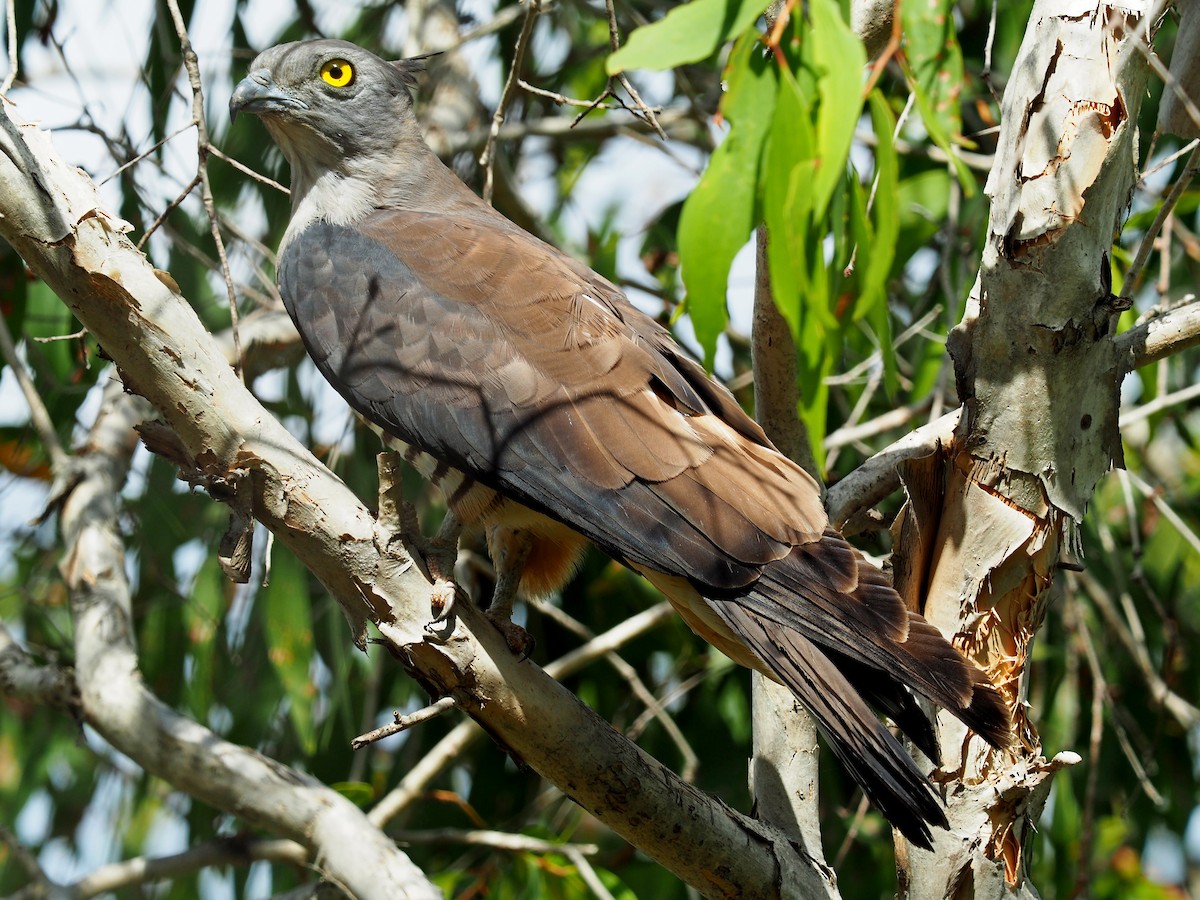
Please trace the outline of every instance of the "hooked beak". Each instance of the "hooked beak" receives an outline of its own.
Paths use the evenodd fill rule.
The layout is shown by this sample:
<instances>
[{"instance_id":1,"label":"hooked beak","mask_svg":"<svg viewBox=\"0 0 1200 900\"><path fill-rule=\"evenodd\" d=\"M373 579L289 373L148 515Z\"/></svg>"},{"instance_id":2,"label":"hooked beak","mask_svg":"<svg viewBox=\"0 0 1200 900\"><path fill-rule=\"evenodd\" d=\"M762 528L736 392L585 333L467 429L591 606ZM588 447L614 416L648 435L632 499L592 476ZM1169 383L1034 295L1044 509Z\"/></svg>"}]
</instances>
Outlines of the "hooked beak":
<instances>
[{"instance_id":1,"label":"hooked beak","mask_svg":"<svg viewBox=\"0 0 1200 900\"><path fill-rule=\"evenodd\" d=\"M292 109L309 109L306 104L275 85L267 69L260 69L252 72L235 87L229 102L231 122L236 122L237 115L243 111L256 115L283 112Z\"/></svg>"}]
</instances>

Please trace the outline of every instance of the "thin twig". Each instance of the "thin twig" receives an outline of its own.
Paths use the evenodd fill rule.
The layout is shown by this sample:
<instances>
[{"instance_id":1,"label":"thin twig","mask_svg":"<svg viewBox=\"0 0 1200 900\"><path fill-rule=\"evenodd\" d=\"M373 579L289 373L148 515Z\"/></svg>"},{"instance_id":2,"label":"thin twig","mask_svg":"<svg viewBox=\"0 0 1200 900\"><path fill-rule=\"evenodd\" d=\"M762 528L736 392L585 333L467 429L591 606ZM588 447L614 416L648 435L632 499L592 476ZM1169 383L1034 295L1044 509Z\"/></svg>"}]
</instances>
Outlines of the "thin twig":
<instances>
[{"instance_id":1,"label":"thin twig","mask_svg":"<svg viewBox=\"0 0 1200 900\"><path fill-rule=\"evenodd\" d=\"M930 340L945 341L945 335L927 332L927 327L942 311L942 304L937 304L918 320L892 339L892 347L897 350L915 336L921 333ZM829 386L833 386L851 383L859 380L866 373L882 364L882 350L876 349L872 354L845 372L826 377L823 382Z\"/></svg>"},{"instance_id":2,"label":"thin twig","mask_svg":"<svg viewBox=\"0 0 1200 900\"><path fill-rule=\"evenodd\" d=\"M893 145L899 137L905 123L915 102L915 91L910 91L908 98L893 130L892 139ZM869 216L872 209L880 178L881 172L876 165L866 206L866 212ZM857 240L852 250L849 261L843 271L843 276L849 278L855 269L858 246Z\"/></svg>"},{"instance_id":3,"label":"thin twig","mask_svg":"<svg viewBox=\"0 0 1200 900\"><path fill-rule=\"evenodd\" d=\"M1181 157L1195 150L1200 143L1200 137L1192 140L1150 168L1142 172L1138 180L1139 187L1144 185L1147 179L1154 174L1164 168L1173 163Z\"/></svg>"},{"instance_id":4,"label":"thin twig","mask_svg":"<svg viewBox=\"0 0 1200 900\"><path fill-rule=\"evenodd\" d=\"M626 681L637 700L643 704L647 710L656 709L655 716L684 759L679 775L689 783L693 781L699 764L698 757L685 736L671 717L666 713L632 665L614 651L605 655L605 661ZM542 613L585 640L591 640L596 636L593 631L560 608L543 601L534 601L534 605Z\"/></svg>"},{"instance_id":5,"label":"thin twig","mask_svg":"<svg viewBox=\"0 0 1200 900\"><path fill-rule=\"evenodd\" d=\"M1122 411L1119 420L1119 427L1124 428L1133 423L1143 420L1172 406L1184 403L1200 397L1200 384L1193 384L1188 387L1170 393L1162 394L1151 401L1140 406Z\"/></svg>"},{"instance_id":6,"label":"thin twig","mask_svg":"<svg viewBox=\"0 0 1200 900\"><path fill-rule=\"evenodd\" d=\"M825 447L830 451L874 437L907 424L929 410L933 399L932 396L911 405L890 410L868 421L855 425L848 422L830 434L825 440Z\"/></svg>"},{"instance_id":7,"label":"thin twig","mask_svg":"<svg viewBox=\"0 0 1200 900\"><path fill-rule=\"evenodd\" d=\"M194 126L195 122L189 122L158 141L143 152L139 153L122 164L110 174L98 182L99 187L104 185L131 167L139 163L169 142Z\"/></svg>"},{"instance_id":8,"label":"thin twig","mask_svg":"<svg viewBox=\"0 0 1200 900\"><path fill-rule=\"evenodd\" d=\"M988 29L984 50L984 65L980 74L982 79L987 86L995 102L999 105L1000 101L992 77L992 57L996 31L998 0L992 0Z\"/></svg>"},{"instance_id":9,"label":"thin twig","mask_svg":"<svg viewBox=\"0 0 1200 900\"><path fill-rule=\"evenodd\" d=\"M444 771L469 747L485 733L473 720L466 719L454 728L405 775L400 784L385 796L368 814L369 821L381 828L421 796L430 782ZM551 677L560 680L578 671L593 661L656 627L673 616L671 605L665 601L632 617L550 664L544 669Z\"/></svg>"},{"instance_id":10,"label":"thin twig","mask_svg":"<svg viewBox=\"0 0 1200 900\"><path fill-rule=\"evenodd\" d=\"M176 0L167 0L180 43L184 64L188 74L193 96L192 110L194 123L197 129L198 174L201 184L201 199L210 223L210 231L215 244L227 292L235 357L234 370L242 376L242 358L239 332L236 293L223 241L218 224L213 195L207 171L207 161L211 146L204 113L203 93L197 57L190 41L185 23Z\"/></svg>"},{"instance_id":11,"label":"thin twig","mask_svg":"<svg viewBox=\"0 0 1200 900\"><path fill-rule=\"evenodd\" d=\"M226 154L215 146L209 145L209 154L222 160L244 174L286 195L290 195L290 189L278 182L258 172Z\"/></svg>"},{"instance_id":12,"label":"thin twig","mask_svg":"<svg viewBox=\"0 0 1200 900\"><path fill-rule=\"evenodd\" d=\"M951 156L935 145L912 144L902 139L897 139L893 145L898 155L906 156L923 157L935 162L944 163L951 162ZM955 148L953 159L963 162L969 168L984 173L990 172L995 156ZM878 140L873 130L869 128L862 128L855 131L854 140L871 147L875 146Z\"/></svg>"},{"instance_id":13,"label":"thin twig","mask_svg":"<svg viewBox=\"0 0 1200 900\"><path fill-rule=\"evenodd\" d=\"M655 700L654 704L646 708L633 722L626 730L626 735L632 740L636 740L646 728L650 722L655 720L659 711L689 693L714 673L713 669L706 667L673 687L670 691Z\"/></svg>"},{"instance_id":14,"label":"thin twig","mask_svg":"<svg viewBox=\"0 0 1200 900\"><path fill-rule=\"evenodd\" d=\"M141 251L151 236L163 223L167 218L190 194L201 182L201 177L197 174L172 201L167 205L146 230L135 246Z\"/></svg>"},{"instance_id":15,"label":"thin twig","mask_svg":"<svg viewBox=\"0 0 1200 900\"><path fill-rule=\"evenodd\" d=\"M1161 228L1185 190L1200 167L1200 144L1192 152L1183 171L1164 200L1153 222L1141 241L1134 259L1126 273L1121 299L1129 301L1140 285L1143 270Z\"/></svg>"},{"instance_id":16,"label":"thin twig","mask_svg":"<svg viewBox=\"0 0 1200 900\"><path fill-rule=\"evenodd\" d=\"M44 344L70 340L74 340L81 339L87 335L88 331L86 328L82 328L75 333L64 335L55 335L43 337L32 337L35 342Z\"/></svg>"},{"instance_id":17,"label":"thin twig","mask_svg":"<svg viewBox=\"0 0 1200 900\"><path fill-rule=\"evenodd\" d=\"M1091 724L1089 738L1089 756L1080 841L1080 853L1078 857L1081 861L1090 861L1095 822L1095 807L1100 767L1099 763L1103 732L1103 715L1106 687L1089 631L1076 607L1076 626L1085 647L1093 684L1091 710ZM1071 897L1079 896L1086 887L1090 878L1089 866L1085 862L1080 865Z\"/></svg>"},{"instance_id":18,"label":"thin twig","mask_svg":"<svg viewBox=\"0 0 1200 900\"><path fill-rule=\"evenodd\" d=\"M832 470L842 447L849 443L855 443L861 439L852 437L846 441L846 435L853 435L882 382L882 369L874 369L854 406L847 417L845 424L838 429L840 442L831 448L827 439L826 444L829 448L826 460L826 470ZM871 423L873 427L878 419Z\"/></svg>"},{"instance_id":19,"label":"thin twig","mask_svg":"<svg viewBox=\"0 0 1200 900\"><path fill-rule=\"evenodd\" d=\"M601 850L596 844L566 844L522 834L482 829L468 830L449 828L418 830L397 830L389 833L398 843L422 845L453 844L484 847L508 852L545 854L560 853L566 855L571 850L583 856L596 856Z\"/></svg>"},{"instance_id":20,"label":"thin twig","mask_svg":"<svg viewBox=\"0 0 1200 900\"><path fill-rule=\"evenodd\" d=\"M651 127L639 119L619 120L612 116L597 117L580 122L573 116L552 116L504 124L498 131L497 141L516 141L532 136L541 136L559 139L588 139L616 134L634 135ZM657 119L664 128L672 128L671 135L679 139L694 142L698 136L704 138L691 109L669 107ZM464 151L476 149L487 144L490 136L490 129L477 129L469 133L448 136L444 151L447 157Z\"/></svg>"},{"instance_id":21,"label":"thin twig","mask_svg":"<svg viewBox=\"0 0 1200 900\"><path fill-rule=\"evenodd\" d=\"M588 110L597 109L611 110L622 109L628 109L627 105L619 101L611 104L600 102L600 100L584 100L568 97L560 93L536 87L523 79L518 79L519 86L526 92L547 98L560 105L583 107ZM607 92L601 96L606 96Z\"/></svg>"},{"instance_id":22,"label":"thin twig","mask_svg":"<svg viewBox=\"0 0 1200 900\"><path fill-rule=\"evenodd\" d=\"M1148 16L1142 18L1141 27L1135 37L1135 44L1157 76L1163 81L1165 88L1173 94L1187 113L1196 128L1200 129L1200 109L1152 48L1148 32L1152 24L1160 20L1172 0L1161 0Z\"/></svg>"},{"instance_id":23,"label":"thin twig","mask_svg":"<svg viewBox=\"0 0 1200 900\"><path fill-rule=\"evenodd\" d=\"M1153 784L1142 761L1130 743L1127 735L1114 714L1112 720L1114 732L1118 739L1118 743L1135 774L1144 793L1160 809L1165 808L1166 801ZM1079 632L1084 638L1083 642L1093 680L1099 684L1104 704L1115 712L1114 704L1105 680L1098 656L1090 638L1090 634L1083 617L1078 617Z\"/></svg>"},{"instance_id":24,"label":"thin twig","mask_svg":"<svg viewBox=\"0 0 1200 900\"><path fill-rule=\"evenodd\" d=\"M608 891L590 863L576 846L569 846L563 851L575 866L582 879L595 896L603 900L614 900L612 894Z\"/></svg>"},{"instance_id":25,"label":"thin twig","mask_svg":"<svg viewBox=\"0 0 1200 900\"><path fill-rule=\"evenodd\" d=\"M191 847L177 854L160 857L138 857L102 866L65 888L72 898L87 898L157 881L176 879L208 868L244 865L263 860L307 867L309 854L305 848L294 841L282 839L247 839L234 837L218 839Z\"/></svg>"},{"instance_id":26,"label":"thin twig","mask_svg":"<svg viewBox=\"0 0 1200 900\"><path fill-rule=\"evenodd\" d=\"M6 10L7 35L9 71L0 87L0 96L6 95L8 91L14 83L18 73L19 57L19 50L17 40L15 6L15 0L7 0Z\"/></svg>"},{"instance_id":27,"label":"thin twig","mask_svg":"<svg viewBox=\"0 0 1200 900\"><path fill-rule=\"evenodd\" d=\"M515 94L534 22L541 10L541 0L528 0L528 5L520 34L514 49L512 64L499 102L493 117L484 149L479 159L479 164L485 171L484 184L482 194L484 201L491 204L494 186L494 165L495 145L505 118L505 113Z\"/></svg>"},{"instance_id":28,"label":"thin twig","mask_svg":"<svg viewBox=\"0 0 1200 900\"><path fill-rule=\"evenodd\" d=\"M663 141L667 140L666 134L659 122L654 111L647 106L624 72L620 72L618 76L619 83L624 87L640 113L642 120L648 124ZM614 53L620 48L620 37L615 11L614 0L606 0L606 12L609 26L610 50Z\"/></svg>"},{"instance_id":29,"label":"thin twig","mask_svg":"<svg viewBox=\"0 0 1200 900\"><path fill-rule=\"evenodd\" d=\"M1177 529L1180 534L1196 553L1200 553L1200 537L1174 510L1170 505L1163 500L1161 494L1134 472L1126 470L1126 475L1142 494L1149 499L1169 522Z\"/></svg>"},{"instance_id":30,"label":"thin twig","mask_svg":"<svg viewBox=\"0 0 1200 900\"><path fill-rule=\"evenodd\" d=\"M409 715L401 715L397 710L394 714L394 722L370 731L355 738L351 742L352 749L357 750L363 747L437 717L456 707L458 701L452 696L447 696Z\"/></svg>"},{"instance_id":31,"label":"thin twig","mask_svg":"<svg viewBox=\"0 0 1200 900\"><path fill-rule=\"evenodd\" d=\"M18 356L14 340L4 317L0 315L0 352L15 376L29 408L31 421L40 438L54 470L64 471L69 459L59 440L51 417L22 361Z\"/></svg>"},{"instance_id":32,"label":"thin twig","mask_svg":"<svg viewBox=\"0 0 1200 900\"><path fill-rule=\"evenodd\" d=\"M1144 635L1139 636L1134 632L1140 629L1140 622L1135 615L1132 619L1121 616L1110 594L1096 577L1086 571L1074 574L1103 617L1107 625L1118 637L1137 665L1154 701L1173 717L1185 729L1191 729L1200 724L1200 709L1171 689L1154 666L1145 643ZM1132 609L1132 600L1127 591L1122 590L1122 604Z\"/></svg>"},{"instance_id":33,"label":"thin twig","mask_svg":"<svg viewBox=\"0 0 1200 900\"><path fill-rule=\"evenodd\" d=\"M0 846L5 846L32 882L42 888L51 888L53 884L42 868L35 855L19 841L14 833L4 826L0 824Z\"/></svg>"},{"instance_id":34,"label":"thin twig","mask_svg":"<svg viewBox=\"0 0 1200 900\"><path fill-rule=\"evenodd\" d=\"M847 833L834 858L833 867L835 871L840 870L845 858L857 837L865 818L867 812L870 807L869 799L864 794L860 799L850 828Z\"/></svg>"}]
</instances>

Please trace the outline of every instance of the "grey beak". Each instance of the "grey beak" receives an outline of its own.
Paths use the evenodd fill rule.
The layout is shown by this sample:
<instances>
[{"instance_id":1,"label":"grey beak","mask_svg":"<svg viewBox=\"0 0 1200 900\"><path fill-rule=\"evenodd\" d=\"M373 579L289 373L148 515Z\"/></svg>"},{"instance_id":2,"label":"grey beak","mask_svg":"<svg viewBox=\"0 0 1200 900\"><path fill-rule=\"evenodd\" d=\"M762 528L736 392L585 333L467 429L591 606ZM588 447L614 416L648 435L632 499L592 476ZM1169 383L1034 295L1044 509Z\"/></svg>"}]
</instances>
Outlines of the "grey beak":
<instances>
[{"instance_id":1,"label":"grey beak","mask_svg":"<svg viewBox=\"0 0 1200 900\"><path fill-rule=\"evenodd\" d=\"M230 120L236 122L237 115L244 111L255 115L274 112L281 112L291 109L308 109L308 105L284 91L273 82L268 70L262 69L252 72L244 79L236 85L229 102Z\"/></svg>"}]
</instances>

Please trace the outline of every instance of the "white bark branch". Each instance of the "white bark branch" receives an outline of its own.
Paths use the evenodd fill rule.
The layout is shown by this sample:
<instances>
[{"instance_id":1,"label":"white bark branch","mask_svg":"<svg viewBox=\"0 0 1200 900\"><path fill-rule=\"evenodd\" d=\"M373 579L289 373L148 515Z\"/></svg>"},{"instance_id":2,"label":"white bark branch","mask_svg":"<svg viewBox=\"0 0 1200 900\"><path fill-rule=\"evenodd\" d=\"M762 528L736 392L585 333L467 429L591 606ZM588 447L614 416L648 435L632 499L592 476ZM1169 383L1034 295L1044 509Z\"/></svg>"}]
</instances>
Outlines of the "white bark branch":
<instances>
[{"instance_id":1,"label":"white bark branch","mask_svg":"<svg viewBox=\"0 0 1200 900\"><path fill-rule=\"evenodd\" d=\"M926 518L937 531L925 581L925 616L987 670L1014 710L1015 742L1010 753L995 753L976 740L966 741L963 726L942 713L938 720L944 770L957 787L946 797L951 830L935 833L933 854L908 847L898 855L907 897L949 897L968 887L978 897L1036 897L1028 878L1028 845L1055 771L1080 759L1064 751L1047 760L1023 701L1029 651L1050 597L1069 519L1080 520L1097 482L1122 457L1118 425L1119 385L1126 368L1112 333L1121 306L1111 294L1109 278L1112 237L1134 187L1138 115L1149 70L1139 45L1148 4L1134 0L1097 5L1089 0L1037 0L1004 94L996 160L987 184L991 213L980 272L962 320L948 340L964 411L945 473L945 494Z\"/></svg>"},{"instance_id":2,"label":"white bark branch","mask_svg":"<svg viewBox=\"0 0 1200 900\"><path fill-rule=\"evenodd\" d=\"M617 733L541 670L512 656L501 636L473 606L462 604L443 641L429 637L430 586L356 497L264 410L241 384L187 302L160 278L103 211L87 178L61 162L43 131L13 123L6 107L0 119L0 232L76 314L119 365L128 382L159 409L203 472L217 478L247 477L257 517L317 575L354 622L373 621L409 672L438 697L450 694L498 740L629 841L710 896L823 896L831 889L825 873L782 836L684 782ZM325 864L347 884L376 889L386 865L398 867L401 855L372 841L366 829L347 842L361 813L327 798L324 787L282 771L277 764L229 745L157 705L137 681L113 533L91 524L79 490L71 497L75 546L68 568L79 595L81 684L122 686L110 692L85 687L84 708L98 710L110 740L136 749L146 723L164 739L144 748L139 760L152 772L184 760L191 764L171 778L185 790L206 790L209 801L256 822L267 799L310 805L305 827L294 836L326 849ZM253 791L211 787L214 779L221 785L254 783ZM337 855L348 842L353 848L353 860ZM396 872L388 883L403 884L407 878Z\"/></svg>"},{"instance_id":3,"label":"white bark branch","mask_svg":"<svg viewBox=\"0 0 1200 900\"><path fill-rule=\"evenodd\" d=\"M24 701L63 710L77 711L79 702L72 671L68 668L39 663L16 642L9 630L0 623L0 694Z\"/></svg>"},{"instance_id":4,"label":"white bark branch","mask_svg":"<svg viewBox=\"0 0 1200 900\"><path fill-rule=\"evenodd\" d=\"M260 860L288 863L295 866L305 866L309 854L305 847L293 841L278 839L274 840L229 838L198 845L180 853L162 857L139 857L103 866L75 882L62 888L62 895L73 900L81 900L121 889L156 881L177 879L205 868L244 865Z\"/></svg>"},{"instance_id":5,"label":"white bark branch","mask_svg":"<svg viewBox=\"0 0 1200 900\"><path fill-rule=\"evenodd\" d=\"M815 720L787 689L756 672L752 674L752 711L753 749L749 778L756 814L800 842L818 863L824 864L818 791L819 749ZM768 232L763 224L756 230L756 272L752 342L756 418L779 449L808 471L823 490L823 482L812 452L808 431L799 414L799 392L796 348L790 329L775 303L767 263Z\"/></svg>"},{"instance_id":6,"label":"white bark branch","mask_svg":"<svg viewBox=\"0 0 1200 900\"><path fill-rule=\"evenodd\" d=\"M314 779L247 748L229 743L199 724L174 712L150 693L142 682L133 641L129 586L125 576L124 550L117 525L117 501L136 439L133 428L148 412L143 401L124 395L115 381L92 428L85 453L75 464L77 477L61 508L60 523L65 549L62 570L72 597L77 677L85 719L111 744L151 773L209 804L300 843L317 857L323 872L361 898L438 898L442 894L350 801Z\"/></svg>"}]
</instances>

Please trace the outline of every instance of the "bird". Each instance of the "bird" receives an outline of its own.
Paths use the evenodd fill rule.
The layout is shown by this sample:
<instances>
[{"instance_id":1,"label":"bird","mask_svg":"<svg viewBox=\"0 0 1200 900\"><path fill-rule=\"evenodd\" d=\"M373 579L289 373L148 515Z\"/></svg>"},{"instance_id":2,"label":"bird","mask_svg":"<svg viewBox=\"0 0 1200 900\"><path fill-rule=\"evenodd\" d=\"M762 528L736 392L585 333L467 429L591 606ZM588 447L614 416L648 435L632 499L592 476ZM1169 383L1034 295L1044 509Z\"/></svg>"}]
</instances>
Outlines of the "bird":
<instances>
[{"instance_id":1,"label":"bird","mask_svg":"<svg viewBox=\"0 0 1200 900\"><path fill-rule=\"evenodd\" d=\"M926 775L875 711L886 715L936 765L937 736L917 697L944 707L995 748L1009 745L1009 709L990 680L894 591L886 576L830 525L816 480L773 446L761 428L662 325L633 306L622 290L577 260L513 224L467 187L425 144L412 104L421 61L388 61L350 42L323 39L282 44L259 53L231 94L229 110L258 116L291 167L291 215L276 257L280 294L317 369L354 410L402 447L406 459L443 492L449 512L484 535L498 575L490 615L499 625L510 612L513 594L539 596L557 590L571 577L590 543L661 590L692 630L736 662L785 685L813 715L828 746L885 817L915 846L931 848L932 827L948 828L944 806Z\"/></svg>"}]
</instances>

